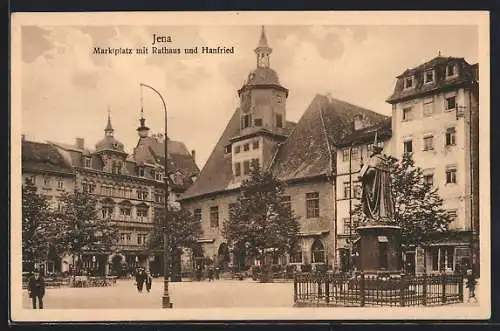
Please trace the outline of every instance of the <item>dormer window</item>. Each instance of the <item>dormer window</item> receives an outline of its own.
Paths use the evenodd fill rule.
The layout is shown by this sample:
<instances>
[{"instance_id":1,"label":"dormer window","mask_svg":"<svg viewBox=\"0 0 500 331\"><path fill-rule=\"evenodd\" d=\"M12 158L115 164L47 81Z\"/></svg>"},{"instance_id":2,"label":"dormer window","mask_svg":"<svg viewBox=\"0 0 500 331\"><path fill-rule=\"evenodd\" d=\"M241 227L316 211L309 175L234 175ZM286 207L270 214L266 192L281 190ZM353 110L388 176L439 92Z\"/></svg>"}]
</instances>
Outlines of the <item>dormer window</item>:
<instances>
[{"instance_id":1,"label":"dormer window","mask_svg":"<svg viewBox=\"0 0 500 331\"><path fill-rule=\"evenodd\" d=\"M251 114L247 114L243 116L242 115L241 124L241 129L243 129L247 128L251 126L252 118Z\"/></svg>"},{"instance_id":2,"label":"dormer window","mask_svg":"<svg viewBox=\"0 0 500 331\"><path fill-rule=\"evenodd\" d=\"M406 77L405 80L404 87L405 89L409 89L414 87L414 76L408 76L410 77Z\"/></svg>"},{"instance_id":3,"label":"dormer window","mask_svg":"<svg viewBox=\"0 0 500 331\"><path fill-rule=\"evenodd\" d=\"M156 171L155 174L155 180L158 181L162 181L163 179L163 175L161 171Z\"/></svg>"},{"instance_id":4,"label":"dormer window","mask_svg":"<svg viewBox=\"0 0 500 331\"><path fill-rule=\"evenodd\" d=\"M144 177L145 175L145 171L144 167L139 167L138 170L138 176L140 177Z\"/></svg>"},{"instance_id":5,"label":"dormer window","mask_svg":"<svg viewBox=\"0 0 500 331\"><path fill-rule=\"evenodd\" d=\"M231 145L227 145L226 147L225 145L225 149L224 153L226 154L230 154L231 152Z\"/></svg>"},{"instance_id":6,"label":"dormer window","mask_svg":"<svg viewBox=\"0 0 500 331\"><path fill-rule=\"evenodd\" d=\"M457 67L456 64L448 64L446 68L446 77L448 78L456 76L458 73Z\"/></svg>"},{"instance_id":7,"label":"dormer window","mask_svg":"<svg viewBox=\"0 0 500 331\"><path fill-rule=\"evenodd\" d=\"M434 82L434 77L435 71L433 70L429 70L424 73L424 82L425 84L429 84Z\"/></svg>"},{"instance_id":8,"label":"dormer window","mask_svg":"<svg viewBox=\"0 0 500 331\"><path fill-rule=\"evenodd\" d=\"M85 157L84 160L84 164L85 168L91 168L91 158L89 157Z\"/></svg>"},{"instance_id":9,"label":"dormer window","mask_svg":"<svg viewBox=\"0 0 500 331\"><path fill-rule=\"evenodd\" d=\"M240 145L237 145L236 147L235 145L234 152L236 154L240 153L241 148Z\"/></svg>"}]
</instances>

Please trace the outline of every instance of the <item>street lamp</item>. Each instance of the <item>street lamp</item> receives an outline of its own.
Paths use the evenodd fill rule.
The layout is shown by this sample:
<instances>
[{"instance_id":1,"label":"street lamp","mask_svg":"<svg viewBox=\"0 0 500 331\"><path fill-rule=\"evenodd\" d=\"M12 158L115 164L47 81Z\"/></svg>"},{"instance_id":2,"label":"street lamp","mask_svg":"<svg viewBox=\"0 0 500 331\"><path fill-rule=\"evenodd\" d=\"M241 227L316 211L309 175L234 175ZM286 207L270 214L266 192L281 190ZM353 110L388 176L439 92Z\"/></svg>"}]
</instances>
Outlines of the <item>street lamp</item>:
<instances>
[{"instance_id":1,"label":"street lamp","mask_svg":"<svg viewBox=\"0 0 500 331\"><path fill-rule=\"evenodd\" d=\"M165 101L161 94L154 88L144 83L140 83L140 87L146 87L155 92L160 98L163 104L164 110L165 127L164 130L165 134L164 151L164 182L165 187L164 192L165 207L164 214L165 219L164 224L164 267L164 290L162 298L162 308L172 308L173 306L170 300L169 292L168 288L169 276L169 252L168 237L166 232L168 219L168 214L167 210L168 206L168 198L169 194L168 175L167 164L168 160L167 127L168 122L167 119L167 110Z\"/></svg>"}]
</instances>

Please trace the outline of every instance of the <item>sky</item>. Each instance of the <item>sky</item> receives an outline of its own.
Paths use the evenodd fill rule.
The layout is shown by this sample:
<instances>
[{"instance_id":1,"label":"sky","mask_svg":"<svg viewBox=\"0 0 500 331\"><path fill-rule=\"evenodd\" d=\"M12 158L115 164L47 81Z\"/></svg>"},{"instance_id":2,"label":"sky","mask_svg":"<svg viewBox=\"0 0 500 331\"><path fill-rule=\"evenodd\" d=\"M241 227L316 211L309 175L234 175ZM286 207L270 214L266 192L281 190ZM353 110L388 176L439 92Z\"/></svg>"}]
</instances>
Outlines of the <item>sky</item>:
<instances>
[{"instance_id":1,"label":"sky","mask_svg":"<svg viewBox=\"0 0 500 331\"><path fill-rule=\"evenodd\" d=\"M237 92L249 74L256 66L255 48L258 42L261 30L261 26L23 26L21 34L22 77L21 86L22 131L28 139L38 141L52 141L73 144L77 137L84 138L86 147L93 149L96 143L103 138L109 109L116 138L125 144L125 150L130 153L138 142L137 130L142 105L146 122L153 133L164 133L164 112L161 100L152 90L141 89L140 82L145 83L157 89L165 99L168 111L168 134L171 139L184 142L189 150L196 150L196 162L201 169L239 103ZM287 120L298 121L316 94L325 94L387 115L391 115L391 106L385 101L392 92L398 75L405 70L430 60L438 55L462 57L469 63L478 63L478 31L476 26L265 26L269 46L273 49L270 66L278 73L281 84L290 90L287 102ZM164 44L170 48L234 46L234 54L162 55L92 55L93 47L132 47L151 46L153 35L171 36L172 42Z\"/></svg>"}]
</instances>

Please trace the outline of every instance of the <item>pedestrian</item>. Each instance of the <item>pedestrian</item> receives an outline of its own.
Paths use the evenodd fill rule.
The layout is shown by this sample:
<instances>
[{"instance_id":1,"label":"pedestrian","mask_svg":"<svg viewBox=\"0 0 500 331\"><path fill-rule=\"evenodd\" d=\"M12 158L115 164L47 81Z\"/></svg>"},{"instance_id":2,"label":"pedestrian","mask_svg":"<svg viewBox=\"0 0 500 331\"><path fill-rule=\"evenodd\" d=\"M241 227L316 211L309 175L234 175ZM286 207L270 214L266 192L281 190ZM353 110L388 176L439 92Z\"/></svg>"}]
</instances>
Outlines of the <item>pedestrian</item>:
<instances>
[{"instance_id":1,"label":"pedestrian","mask_svg":"<svg viewBox=\"0 0 500 331\"><path fill-rule=\"evenodd\" d=\"M209 280L210 281L208 282L213 281L214 275L214 271L212 267L208 267L207 274Z\"/></svg>"},{"instance_id":2,"label":"pedestrian","mask_svg":"<svg viewBox=\"0 0 500 331\"><path fill-rule=\"evenodd\" d=\"M37 308L36 302L38 297L38 305L39 309L43 309L43 298L45 294L45 285L44 280L40 273L38 269L35 269L33 274L28 283L28 292L29 296L32 300L33 309Z\"/></svg>"},{"instance_id":3,"label":"pedestrian","mask_svg":"<svg viewBox=\"0 0 500 331\"><path fill-rule=\"evenodd\" d=\"M218 280L219 280L220 276L220 266L218 265L215 270L215 279Z\"/></svg>"},{"instance_id":4,"label":"pedestrian","mask_svg":"<svg viewBox=\"0 0 500 331\"><path fill-rule=\"evenodd\" d=\"M137 268L135 277L137 289L139 293L141 293L143 289L145 279L143 271L143 269L139 268Z\"/></svg>"},{"instance_id":5,"label":"pedestrian","mask_svg":"<svg viewBox=\"0 0 500 331\"><path fill-rule=\"evenodd\" d=\"M477 282L473 273L471 269L468 269L467 272L467 277L466 286L469 290L469 294L467 302L468 302L472 299L477 303L478 301L475 295L475 290Z\"/></svg>"},{"instance_id":6,"label":"pedestrian","mask_svg":"<svg viewBox=\"0 0 500 331\"><path fill-rule=\"evenodd\" d=\"M148 270L145 274L145 279L146 289L148 293L150 292L152 285L152 277L149 271Z\"/></svg>"}]
</instances>

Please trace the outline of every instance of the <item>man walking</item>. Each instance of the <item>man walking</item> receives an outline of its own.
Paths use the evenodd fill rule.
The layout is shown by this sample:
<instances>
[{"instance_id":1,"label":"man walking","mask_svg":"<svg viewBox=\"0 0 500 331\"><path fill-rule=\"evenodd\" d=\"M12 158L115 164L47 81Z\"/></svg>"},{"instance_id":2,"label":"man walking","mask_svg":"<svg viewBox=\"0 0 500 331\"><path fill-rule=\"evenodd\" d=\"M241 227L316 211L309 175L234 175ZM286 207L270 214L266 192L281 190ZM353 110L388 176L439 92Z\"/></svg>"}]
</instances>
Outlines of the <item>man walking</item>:
<instances>
[{"instance_id":1,"label":"man walking","mask_svg":"<svg viewBox=\"0 0 500 331\"><path fill-rule=\"evenodd\" d=\"M38 305L39 309L43 309L43 297L45 293L45 285L44 280L39 271L35 268L33 275L30 279L28 283L28 292L31 299L32 297L32 303L33 309L37 309L36 301L38 297Z\"/></svg>"},{"instance_id":2,"label":"man walking","mask_svg":"<svg viewBox=\"0 0 500 331\"><path fill-rule=\"evenodd\" d=\"M475 295L475 290L477 282L475 278L471 269L467 270L467 277L466 286L469 290L469 294L468 298L467 303L472 299L477 303L478 301Z\"/></svg>"}]
</instances>

